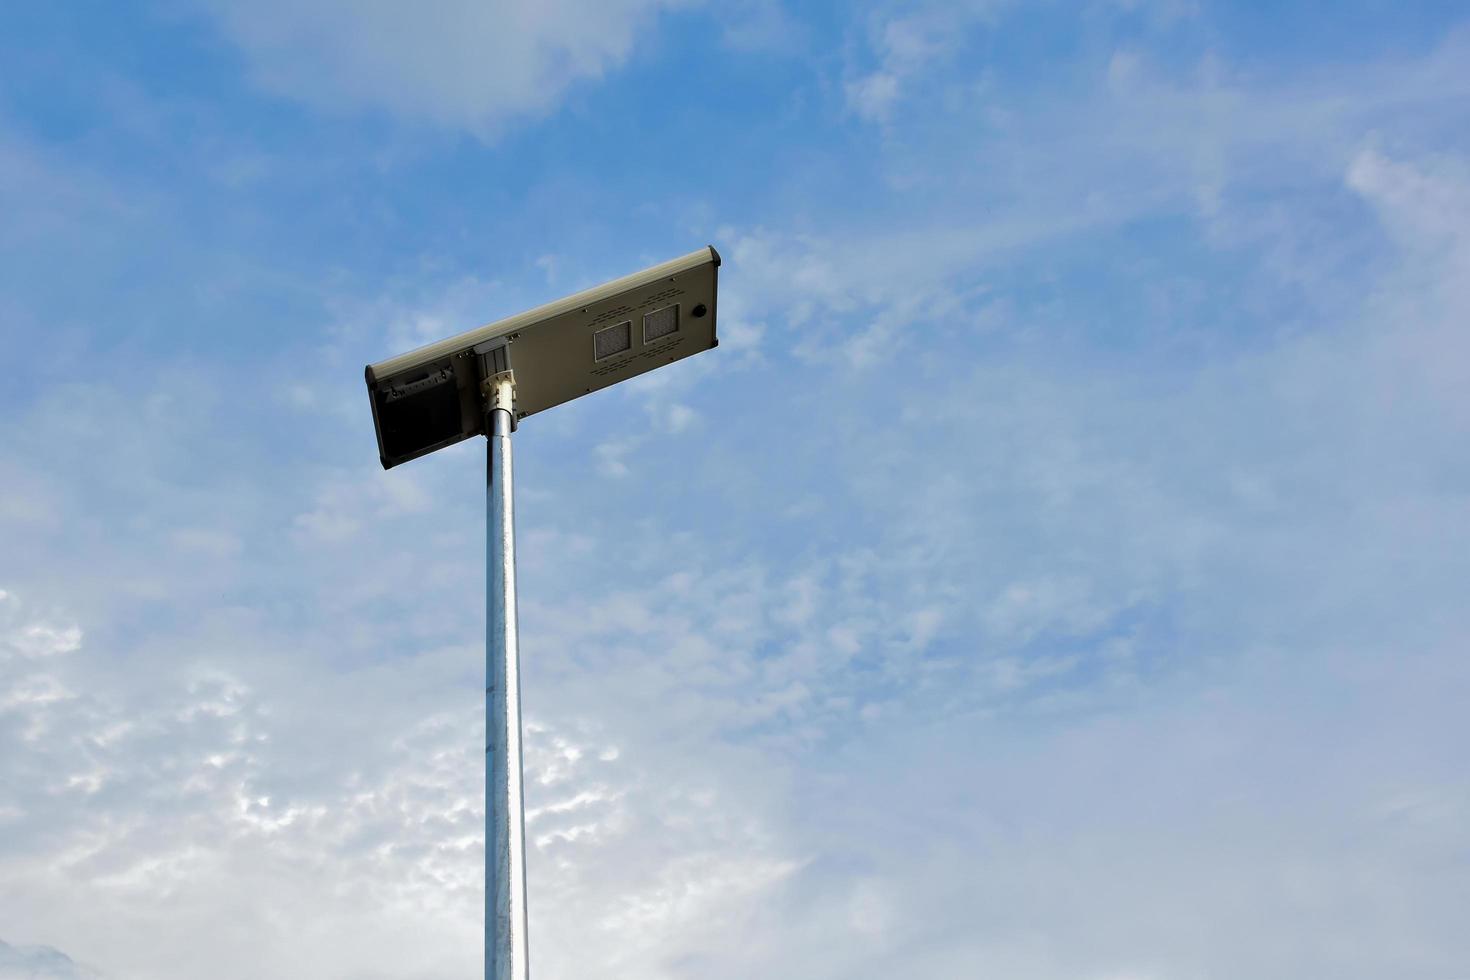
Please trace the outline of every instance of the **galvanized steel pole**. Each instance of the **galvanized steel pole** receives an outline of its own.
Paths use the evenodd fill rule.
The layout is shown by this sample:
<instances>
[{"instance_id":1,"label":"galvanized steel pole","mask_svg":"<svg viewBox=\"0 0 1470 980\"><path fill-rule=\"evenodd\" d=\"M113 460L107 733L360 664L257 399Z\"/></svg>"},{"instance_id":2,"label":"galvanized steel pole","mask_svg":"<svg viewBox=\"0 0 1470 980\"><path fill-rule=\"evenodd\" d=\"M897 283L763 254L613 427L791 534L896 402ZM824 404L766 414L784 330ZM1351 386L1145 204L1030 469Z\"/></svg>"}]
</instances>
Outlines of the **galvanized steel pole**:
<instances>
[{"instance_id":1,"label":"galvanized steel pole","mask_svg":"<svg viewBox=\"0 0 1470 980\"><path fill-rule=\"evenodd\" d=\"M524 830L523 788L511 443L512 415L505 407L492 407L488 419L488 495L486 685L485 980L529 980ZM500 405L511 402L507 391Z\"/></svg>"}]
</instances>

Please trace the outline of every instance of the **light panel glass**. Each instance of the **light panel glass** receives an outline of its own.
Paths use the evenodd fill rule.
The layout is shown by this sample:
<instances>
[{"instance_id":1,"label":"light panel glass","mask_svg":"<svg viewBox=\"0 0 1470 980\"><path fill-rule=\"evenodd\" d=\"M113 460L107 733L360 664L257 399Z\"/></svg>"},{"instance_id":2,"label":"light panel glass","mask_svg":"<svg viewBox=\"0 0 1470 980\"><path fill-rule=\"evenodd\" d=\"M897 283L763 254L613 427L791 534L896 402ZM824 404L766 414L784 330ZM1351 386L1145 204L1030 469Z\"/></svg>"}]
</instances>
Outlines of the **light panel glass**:
<instances>
[{"instance_id":1,"label":"light panel glass","mask_svg":"<svg viewBox=\"0 0 1470 980\"><path fill-rule=\"evenodd\" d=\"M648 343L676 332L679 328L678 313L680 308L675 304L646 314L643 319L643 343Z\"/></svg>"},{"instance_id":2,"label":"light panel glass","mask_svg":"<svg viewBox=\"0 0 1470 980\"><path fill-rule=\"evenodd\" d=\"M594 359L599 361L630 349L632 345L631 334L631 321L626 321L604 328L594 333Z\"/></svg>"}]
</instances>

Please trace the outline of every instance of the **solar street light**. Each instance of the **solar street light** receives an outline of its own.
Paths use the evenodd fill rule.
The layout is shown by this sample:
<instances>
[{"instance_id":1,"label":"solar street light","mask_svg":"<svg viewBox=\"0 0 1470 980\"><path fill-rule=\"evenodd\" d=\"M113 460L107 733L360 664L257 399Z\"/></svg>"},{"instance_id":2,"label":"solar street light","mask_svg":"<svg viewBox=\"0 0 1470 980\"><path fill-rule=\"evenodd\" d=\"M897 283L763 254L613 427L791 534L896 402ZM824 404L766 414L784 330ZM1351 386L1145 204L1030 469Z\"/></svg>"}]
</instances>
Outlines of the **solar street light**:
<instances>
[{"instance_id":1,"label":"solar street light","mask_svg":"<svg viewBox=\"0 0 1470 980\"><path fill-rule=\"evenodd\" d=\"M511 437L521 419L715 346L718 252L708 248L366 367L365 372L382 466L389 468L483 433L488 439L487 505L486 766L486 833L485 980L528 980L528 966L522 761Z\"/></svg>"}]
</instances>

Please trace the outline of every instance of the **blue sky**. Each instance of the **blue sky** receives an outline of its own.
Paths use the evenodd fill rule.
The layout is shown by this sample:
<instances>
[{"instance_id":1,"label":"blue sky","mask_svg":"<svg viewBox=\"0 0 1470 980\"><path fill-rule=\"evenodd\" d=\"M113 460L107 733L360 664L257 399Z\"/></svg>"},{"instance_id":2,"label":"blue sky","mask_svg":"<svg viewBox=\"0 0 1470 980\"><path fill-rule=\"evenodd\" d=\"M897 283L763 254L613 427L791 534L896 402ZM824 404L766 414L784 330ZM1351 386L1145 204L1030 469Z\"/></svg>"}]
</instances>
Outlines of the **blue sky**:
<instances>
[{"instance_id":1,"label":"blue sky","mask_svg":"<svg viewBox=\"0 0 1470 980\"><path fill-rule=\"evenodd\" d=\"M1002 977L1012 980L1464 980L1470 973L1470 782L1466 776L1470 546L1470 17L1455 3L1232 4L1185 0L814 4L559 0L543 3L162 0L138 5L10 3L0 13L0 451L0 977L433 979L478 976L481 915L483 445L466 444L384 474L379 467L360 372L367 363L712 242L723 254L719 350L527 421L517 437L532 957L539 978Z\"/></svg>"}]
</instances>

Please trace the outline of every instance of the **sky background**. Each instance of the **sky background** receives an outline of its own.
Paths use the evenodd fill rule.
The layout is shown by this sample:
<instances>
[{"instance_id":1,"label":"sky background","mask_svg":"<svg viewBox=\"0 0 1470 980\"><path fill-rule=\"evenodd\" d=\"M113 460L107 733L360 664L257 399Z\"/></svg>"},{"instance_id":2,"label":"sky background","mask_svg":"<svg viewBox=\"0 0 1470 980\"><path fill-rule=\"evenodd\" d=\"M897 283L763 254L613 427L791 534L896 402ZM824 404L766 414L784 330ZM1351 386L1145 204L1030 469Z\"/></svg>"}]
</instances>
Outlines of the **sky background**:
<instances>
[{"instance_id":1,"label":"sky background","mask_svg":"<svg viewBox=\"0 0 1470 980\"><path fill-rule=\"evenodd\" d=\"M809 3L671 0L292 0L21 3L0 5L0 924L0 978L442 980L480 976L482 916L484 444L472 441L385 473L377 461L362 365L713 242L722 254L719 350L528 420L516 438L532 960L538 979L1470 980L1470 601L1470 13L1459 3L1132 0Z\"/></svg>"}]
</instances>

